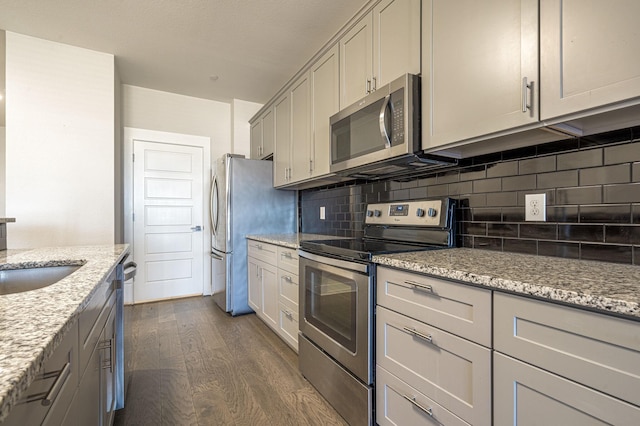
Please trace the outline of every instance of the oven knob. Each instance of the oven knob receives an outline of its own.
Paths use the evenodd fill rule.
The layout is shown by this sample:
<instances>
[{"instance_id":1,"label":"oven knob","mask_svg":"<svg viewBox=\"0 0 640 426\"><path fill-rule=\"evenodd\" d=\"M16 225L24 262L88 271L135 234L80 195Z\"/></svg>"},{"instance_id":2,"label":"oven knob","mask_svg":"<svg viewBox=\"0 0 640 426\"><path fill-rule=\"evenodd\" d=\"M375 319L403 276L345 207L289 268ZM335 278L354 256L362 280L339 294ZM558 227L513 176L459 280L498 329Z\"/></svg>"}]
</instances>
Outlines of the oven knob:
<instances>
[{"instance_id":1,"label":"oven knob","mask_svg":"<svg viewBox=\"0 0 640 426\"><path fill-rule=\"evenodd\" d=\"M368 217L372 217L373 215L373 211L371 210L367 210L366 212L366 216Z\"/></svg>"},{"instance_id":2,"label":"oven knob","mask_svg":"<svg viewBox=\"0 0 640 426\"><path fill-rule=\"evenodd\" d=\"M383 213L379 210L375 210L374 213L375 217L380 217L382 214Z\"/></svg>"},{"instance_id":3,"label":"oven knob","mask_svg":"<svg viewBox=\"0 0 640 426\"><path fill-rule=\"evenodd\" d=\"M437 210L433 208L429 208L427 212L427 215L430 217L435 217L437 214Z\"/></svg>"},{"instance_id":4,"label":"oven knob","mask_svg":"<svg viewBox=\"0 0 640 426\"><path fill-rule=\"evenodd\" d=\"M416 212L417 217L422 217L426 214L425 213L424 209L420 208L418 208Z\"/></svg>"}]
</instances>

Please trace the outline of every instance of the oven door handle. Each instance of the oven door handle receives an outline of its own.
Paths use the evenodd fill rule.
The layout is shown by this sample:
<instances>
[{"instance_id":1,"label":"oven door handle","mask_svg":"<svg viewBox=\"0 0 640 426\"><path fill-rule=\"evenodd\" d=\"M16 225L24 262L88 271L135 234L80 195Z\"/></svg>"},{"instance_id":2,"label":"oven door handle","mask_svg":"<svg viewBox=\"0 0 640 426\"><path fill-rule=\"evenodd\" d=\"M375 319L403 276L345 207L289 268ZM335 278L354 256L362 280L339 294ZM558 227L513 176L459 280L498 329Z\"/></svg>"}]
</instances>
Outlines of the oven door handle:
<instances>
[{"instance_id":1,"label":"oven door handle","mask_svg":"<svg viewBox=\"0 0 640 426\"><path fill-rule=\"evenodd\" d=\"M329 258L322 256L317 255L300 250L298 252L299 256L316 262L321 263L340 268L368 274L369 268L369 264L363 264L355 262L351 262L333 258Z\"/></svg>"}]
</instances>

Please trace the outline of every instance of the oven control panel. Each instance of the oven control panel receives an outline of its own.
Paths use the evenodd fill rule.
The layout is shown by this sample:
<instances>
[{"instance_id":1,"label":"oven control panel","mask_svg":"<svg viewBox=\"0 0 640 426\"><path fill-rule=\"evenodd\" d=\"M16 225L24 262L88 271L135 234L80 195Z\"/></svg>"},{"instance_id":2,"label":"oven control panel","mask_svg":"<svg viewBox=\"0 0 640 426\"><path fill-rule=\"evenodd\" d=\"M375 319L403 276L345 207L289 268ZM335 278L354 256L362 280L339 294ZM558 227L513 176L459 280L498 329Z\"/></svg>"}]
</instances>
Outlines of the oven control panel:
<instances>
[{"instance_id":1,"label":"oven control panel","mask_svg":"<svg viewBox=\"0 0 640 426\"><path fill-rule=\"evenodd\" d=\"M406 226L442 226L441 224L443 219L442 215L447 213L442 211L443 205L442 200L422 200L420 201L408 201L393 203L383 203L369 204L366 211L365 224L395 225Z\"/></svg>"}]
</instances>

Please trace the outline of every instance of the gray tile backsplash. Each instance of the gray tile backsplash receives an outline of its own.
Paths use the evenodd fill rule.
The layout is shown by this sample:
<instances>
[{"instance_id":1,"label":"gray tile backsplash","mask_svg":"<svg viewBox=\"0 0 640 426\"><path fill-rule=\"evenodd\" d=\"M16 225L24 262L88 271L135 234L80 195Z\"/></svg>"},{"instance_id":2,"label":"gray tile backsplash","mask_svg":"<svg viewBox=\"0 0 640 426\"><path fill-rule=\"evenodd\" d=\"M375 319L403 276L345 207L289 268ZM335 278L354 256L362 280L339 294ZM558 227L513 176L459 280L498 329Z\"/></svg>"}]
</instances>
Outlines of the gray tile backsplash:
<instances>
[{"instance_id":1,"label":"gray tile backsplash","mask_svg":"<svg viewBox=\"0 0 640 426\"><path fill-rule=\"evenodd\" d=\"M551 256L605 261L640 265L640 126L576 139L572 139L461 160L458 168L402 182L392 180L368 182L361 181L300 191L301 232L362 237L362 224L367 203L447 196L459 200L457 234L457 246ZM529 193L545 193L547 197L547 223L524 222L524 196ZM320 206L326 206L326 220L319 220Z\"/></svg>"}]
</instances>

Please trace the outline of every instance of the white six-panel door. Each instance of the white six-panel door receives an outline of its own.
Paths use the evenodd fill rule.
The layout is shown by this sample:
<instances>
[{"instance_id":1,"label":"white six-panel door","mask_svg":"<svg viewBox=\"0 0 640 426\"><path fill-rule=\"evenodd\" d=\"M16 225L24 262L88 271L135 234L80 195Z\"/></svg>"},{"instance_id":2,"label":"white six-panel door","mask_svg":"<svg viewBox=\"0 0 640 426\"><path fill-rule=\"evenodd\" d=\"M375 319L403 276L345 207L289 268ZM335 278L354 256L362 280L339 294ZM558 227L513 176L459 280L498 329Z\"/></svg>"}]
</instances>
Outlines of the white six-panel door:
<instances>
[{"instance_id":1,"label":"white six-panel door","mask_svg":"<svg viewBox=\"0 0 640 426\"><path fill-rule=\"evenodd\" d=\"M138 271L134 286L133 297L135 303L169 298L203 294L203 231L204 227L203 208L203 150L199 147L133 140L134 159L133 176L133 202L134 212L133 235L134 258L138 264Z\"/></svg>"}]
</instances>

